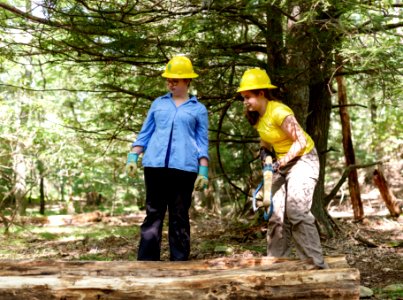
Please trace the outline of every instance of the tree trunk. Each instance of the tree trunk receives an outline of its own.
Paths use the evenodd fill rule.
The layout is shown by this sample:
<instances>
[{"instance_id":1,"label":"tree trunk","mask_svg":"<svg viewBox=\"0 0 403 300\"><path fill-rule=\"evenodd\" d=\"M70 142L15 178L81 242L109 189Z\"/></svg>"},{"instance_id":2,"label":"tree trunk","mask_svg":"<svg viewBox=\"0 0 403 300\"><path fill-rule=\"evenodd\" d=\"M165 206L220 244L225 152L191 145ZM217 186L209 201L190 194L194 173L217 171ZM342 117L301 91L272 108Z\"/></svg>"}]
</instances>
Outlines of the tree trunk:
<instances>
[{"instance_id":1,"label":"tree trunk","mask_svg":"<svg viewBox=\"0 0 403 300\"><path fill-rule=\"evenodd\" d=\"M16 203L16 210L19 215L25 215L26 205L25 201L26 189L26 168L25 159L23 153L23 145L17 139L15 149L13 153L13 169L15 176L14 186L13 190Z\"/></svg>"},{"instance_id":2,"label":"tree trunk","mask_svg":"<svg viewBox=\"0 0 403 300\"><path fill-rule=\"evenodd\" d=\"M38 159L36 163L40 181L39 183L40 201L40 211L39 209L40 214L44 215L45 213L45 186L44 188L45 180L45 169L43 161L40 159Z\"/></svg>"},{"instance_id":3,"label":"tree trunk","mask_svg":"<svg viewBox=\"0 0 403 300\"><path fill-rule=\"evenodd\" d=\"M60 194L61 198L60 198L62 202L65 202L65 193L66 179L65 170L60 170L62 171L59 171L61 175L60 176Z\"/></svg>"},{"instance_id":4,"label":"tree trunk","mask_svg":"<svg viewBox=\"0 0 403 300\"><path fill-rule=\"evenodd\" d=\"M25 298L30 299L189 299L215 299L219 298L248 299L260 298L269 299L359 299L359 271L355 269L345 268L346 264L344 257L326 257L327 264L342 268L322 270L313 270L314 266L304 261L264 257L262 258L224 258L209 260L181 262L99 262L25 261L0 261L0 298L9 300Z\"/></svg>"},{"instance_id":5,"label":"tree trunk","mask_svg":"<svg viewBox=\"0 0 403 300\"><path fill-rule=\"evenodd\" d=\"M44 178L41 174L40 179L40 214L44 215L45 213L45 200L44 183Z\"/></svg>"},{"instance_id":6,"label":"tree trunk","mask_svg":"<svg viewBox=\"0 0 403 300\"><path fill-rule=\"evenodd\" d=\"M326 7L326 11L318 11L316 19L321 21L315 26L312 26L309 35L314 35L315 41L315 45L308 54L310 58L310 77L309 104L307 122L307 132L313 139L319 155L320 167L318 182L315 190L312 207L312 212L321 226L321 233L325 234L331 238L334 234L334 229L330 218L323 203L325 198L325 172L328 148L328 136L330 124L331 108L332 110L330 78L333 73L333 57L332 52L337 47L338 39L330 28L322 25L329 21L330 23L330 16L334 16L339 15L335 7Z\"/></svg>"},{"instance_id":7,"label":"tree trunk","mask_svg":"<svg viewBox=\"0 0 403 300\"><path fill-rule=\"evenodd\" d=\"M339 112L341 120L342 130L342 137L346 166L355 165L355 155L351 135L350 120L347 107L347 94L346 90L345 81L342 76L337 76L336 79L338 88ZM363 206L361 200L358 180L357 169L352 169L348 176L348 183L351 201L353 209L354 215L354 219L357 221L363 220L364 216ZM341 58L338 58L339 64L341 63ZM342 71L342 67L340 67L338 71Z\"/></svg>"},{"instance_id":8,"label":"tree trunk","mask_svg":"<svg viewBox=\"0 0 403 300\"><path fill-rule=\"evenodd\" d=\"M315 142L315 145L319 155L320 169L318 181L315 190L311 210L320 225L321 233L331 237L334 235L334 230L326 212L323 203L325 196L325 172L327 153L328 133L330 124L331 104L331 96L327 88L327 81L325 78L323 81L310 86L310 93L309 114L307 120L307 131Z\"/></svg>"},{"instance_id":9,"label":"tree trunk","mask_svg":"<svg viewBox=\"0 0 403 300\"><path fill-rule=\"evenodd\" d=\"M267 67L270 78L276 79L274 81L280 83L285 81L281 77L281 72L286 65L285 56L283 52L284 42L284 34L282 22L282 14L278 7L282 4L280 0L275 0L267 4L266 9L266 28L265 32L267 60Z\"/></svg>"},{"instance_id":10,"label":"tree trunk","mask_svg":"<svg viewBox=\"0 0 403 300\"><path fill-rule=\"evenodd\" d=\"M373 173L373 179L374 183L378 188L380 192L381 196L385 203L392 217L399 217L401 210L399 206L396 201L396 199L392 192L389 188L386 180L384 176L382 171L380 170L375 169Z\"/></svg>"},{"instance_id":11,"label":"tree trunk","mask_svg":"<svg viewBox=\"0 0 403 300\"><path fill-rule=\"evenodd\" d=\"M307 27L305 22L299 23L295 23L300 20L300 16L305 14L307 9L304 4L300 1L296 3L292 1L289 6L289 13L294 19L288 19L288 31L286 47L288 51L287 55L288 59L286 68L290 70L290 75L285 86L287 92L285 100L285 103L291 107L300 125L305 129L308 112L309 102L309 86L310 78L309 69L310 65L308 53L309 53L312 46L311 37L306 35Z\"/></svg>"}]
</instances>

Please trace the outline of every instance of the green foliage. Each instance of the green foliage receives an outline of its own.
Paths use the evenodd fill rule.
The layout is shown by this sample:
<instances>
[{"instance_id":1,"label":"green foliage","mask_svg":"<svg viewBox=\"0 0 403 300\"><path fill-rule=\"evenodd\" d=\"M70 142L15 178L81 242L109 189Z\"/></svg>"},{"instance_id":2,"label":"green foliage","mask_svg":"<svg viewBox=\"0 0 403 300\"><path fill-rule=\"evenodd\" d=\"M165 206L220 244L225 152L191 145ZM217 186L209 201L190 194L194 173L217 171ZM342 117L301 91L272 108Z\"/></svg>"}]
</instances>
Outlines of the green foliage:
<instances>
[{"instance_id":1,"label":"green foliage","mask_svg":"<svg viewBox=\"0 0 403 300\"><path fill-rule=\"evenodd\" d=\"M59 235L57 234L56 234L49 232L45 231L47 232L43 232L39 234L39 237L43 239L48 241L57 240L59 239Z\"/></svg>"},{"instance_id":2,"label":"green foliage","mask_svg":"<svg viewBox=\"0 0 403 300\"><path fill-rule=\"evenodd\" d=\"M348 81L347 86L348 88L347 93L349 102L356 105L349 108L350 117L353 134L353 141L357 164L365 164L380 160L385 157L398 159L401 154L402 140L402 129L401 125L403 121L400 106L393 103L396 102L396 98L389 99L385 98L382 90L377 91L374 87L370 87L366 84L353 79ZM329 157L331 161L337 158L340 164L344 164L343 148L341 141L341 128L340 119L337 108L332 115L332 127L330 133L330 145L338 151L330 153Z\"/></svg>"},{"instance_id":3,"label":"green foliage","mask_svg":"<svg viewBox=\"0 0 403 300\"><path fill-rule=\"evenodd\" d=\"M113 257L105 257L105 255L101 253L96 253L92 254L88 254L80 255L79 260L86 261L113 261Z\"/></svg>"},{"instance_id":4,"label":"green foliage","mask_svg":"<svg viewBox=\"0 0 403 300\"><path fill-rule=\"evenodd\" d=\"M374 1L369 3L326 0L308 1L164 1L160 2L150 1L42 1L31 14L23 15L10 8L11 4L22 11L29 11L25 1L0 1L1 46L0 51L1 79L0 94L0 209L15 184L15 146L22 140L22 153L26 167L26 191L34 198L39 198L39 178L45 178L45 193L49 200L85 199L86 193L97 191L109 201L105 209L115 206L115 213L122 213L124 206L133 207L144 203L144 184L141 176L132 182L123 174L126 154L142 124L152 100L167 91L160 73L169 58L177 54L189 55L200 77L191 82L193 91L208 108L210 120L211 161L215 190L223 204L242 202L259 179L259 162L255 160L259 148L257 132L246 122L241 102L236 101L236 89L242 72L249 67L264 67L285 95L289 85L302 77L298 67L289 63L295 57L309 60L309 69L301 71L312 82L329 79L338 72L335 62L336 53L342 57L351 100L367 107L350 109L358 160L365 162L385 156L401 149L401 110L402 81L401 9L391 1ZM329 143L341 151L340 128L334 114ZM301 55L298 51L300 43L292 49L293 41L303 41L308 50ZM330 154L331 162L342 160L342 152ZM300 14L291 19L293 5L299 5ZM301 107L308 104L296 103L297 99L289 99L291 106Z\"/></svg>"},{"instance_id":5,"label":"green foliage","mask_svg":"<svg viewBox=\"0 0 403 300\"><path fill-rule=\"evenodd\" d=\"M381 299L400 300L403 296L403 289L401 284L396 284L396 289L391 290L383 289L375 289L375 295ZM397 287L400 286L400 289Z\"/></svg>"}]
</instances>

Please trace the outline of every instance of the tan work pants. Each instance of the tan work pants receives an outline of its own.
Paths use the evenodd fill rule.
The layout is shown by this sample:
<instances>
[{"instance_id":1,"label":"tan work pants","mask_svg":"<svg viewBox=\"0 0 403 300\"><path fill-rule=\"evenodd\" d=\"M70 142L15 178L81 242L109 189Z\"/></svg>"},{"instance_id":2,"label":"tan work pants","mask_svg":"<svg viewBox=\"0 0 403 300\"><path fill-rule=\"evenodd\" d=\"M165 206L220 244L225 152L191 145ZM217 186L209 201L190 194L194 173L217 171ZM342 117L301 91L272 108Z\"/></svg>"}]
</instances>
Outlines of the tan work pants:
<instances>
[{"instance_id":1,"label":"tan work pants","mask_svg":"<svg viewBox=\"0 0 403 300\"><path fill-rule=\"evenodd\" d=\"M311 258L316 266L320 268L329 268L324 261L318 232L315 223L315 219L310 210L312 205L313 193L317 182L319 171L319 161L317 153L314 148L310 153L304 155L290 162L273 176L273 184L272 188L274 209L273 214L269 221L269 226L272 230L268 230L267 239L267 255L277 257L285 257L289 255L291 250L292 240L293 238L298 257L301 259Z\"/></svg>"}]
</instances>

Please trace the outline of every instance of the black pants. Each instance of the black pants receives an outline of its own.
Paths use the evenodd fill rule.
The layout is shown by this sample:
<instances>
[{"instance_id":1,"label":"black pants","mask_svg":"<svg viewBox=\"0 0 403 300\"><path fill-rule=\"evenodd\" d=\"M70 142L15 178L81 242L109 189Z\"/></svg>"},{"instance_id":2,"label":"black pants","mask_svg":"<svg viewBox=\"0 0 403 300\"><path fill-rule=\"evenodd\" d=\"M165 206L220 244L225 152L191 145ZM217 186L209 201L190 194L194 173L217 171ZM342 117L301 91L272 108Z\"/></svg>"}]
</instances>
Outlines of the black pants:
<instances>
[{"instance_id":1,"label":"black pants","mask_svg":"<svg viewBox=\"0 0 403 300\"><path fill-rule=\"evenodd\" d=\"M189 216L188 212L191 204L193 188L197 173L183 171L175 169L163 168L155 168L145 167L144 171L146 190L146 217L141 227L141 237L137 259L142 260L155 261L160 260L160 253L163 223L167 207L169 214L169 237L170 261L183 261L188 260L190 249L190 229Z\"/></svg>"}]
</instances>

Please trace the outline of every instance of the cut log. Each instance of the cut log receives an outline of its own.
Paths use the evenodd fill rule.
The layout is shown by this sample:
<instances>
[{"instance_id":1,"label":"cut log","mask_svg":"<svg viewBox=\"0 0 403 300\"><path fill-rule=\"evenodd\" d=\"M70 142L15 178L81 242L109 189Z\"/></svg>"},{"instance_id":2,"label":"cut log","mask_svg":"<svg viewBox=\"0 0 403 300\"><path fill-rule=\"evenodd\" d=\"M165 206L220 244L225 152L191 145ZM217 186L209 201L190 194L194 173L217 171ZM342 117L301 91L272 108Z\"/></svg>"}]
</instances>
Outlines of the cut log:
<instances>
[{"instance_id":1,"label":"cut log","mask_svg":"<svg viewBox=\"0 0 403 300\"><path fill-rule=\"evenodd\" d=\"M344 257L327 257L326 260L332 269L314 271L312 264L306 261L277 258L261 257L263 258L227 258L182 262L138 262L116 261L111 262L75 261L0 261L0 299L45 299L108 299L112 300L119 299L228 299L260 299L359 299L359 271L348 267Z\"/></svg>"}]
</instances>

